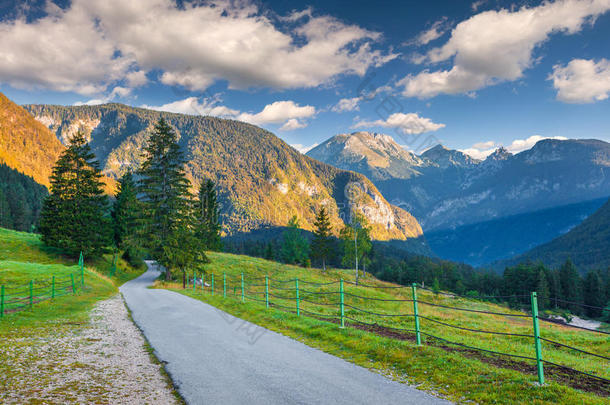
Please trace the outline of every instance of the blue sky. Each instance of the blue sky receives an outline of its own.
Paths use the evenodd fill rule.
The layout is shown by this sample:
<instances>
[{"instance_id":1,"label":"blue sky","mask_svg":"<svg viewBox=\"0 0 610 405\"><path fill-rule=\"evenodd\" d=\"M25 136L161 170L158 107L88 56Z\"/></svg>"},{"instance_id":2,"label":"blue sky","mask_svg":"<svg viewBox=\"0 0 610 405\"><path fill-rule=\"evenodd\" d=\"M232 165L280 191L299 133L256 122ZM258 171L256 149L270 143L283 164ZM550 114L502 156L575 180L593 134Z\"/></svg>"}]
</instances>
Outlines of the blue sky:
<instances>
[{"instance_id":1,"label":"blue sky","mask_svg":"<svg viewBox=\"0 0 610 405\"><path fill-rule=\"evenodd\" d=\"M166 0L75 0L54 2L36 1L0 1L0 90L17 103L92 104L110 101L192 114L206 114L249 121L270 130L294 146L309 147L339 133L366 130L392 134L401 145L418 152L437 141L481 158L502 144L517 153L543 137L594 138L610 141L610 0L512 1L497 0L428 2L414 1L310 1L306 2L229 0L191 2Z\"/></svg>"}]
</instances>

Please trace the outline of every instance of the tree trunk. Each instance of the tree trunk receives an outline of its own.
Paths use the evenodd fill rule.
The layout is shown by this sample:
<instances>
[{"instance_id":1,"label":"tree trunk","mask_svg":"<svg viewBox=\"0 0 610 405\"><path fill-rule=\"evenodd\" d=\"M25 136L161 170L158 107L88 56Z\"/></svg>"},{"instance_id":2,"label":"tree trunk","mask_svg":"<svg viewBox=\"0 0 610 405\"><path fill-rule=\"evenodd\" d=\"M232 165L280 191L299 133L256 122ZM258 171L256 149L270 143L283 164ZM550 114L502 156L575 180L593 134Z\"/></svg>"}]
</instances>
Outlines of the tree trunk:
<instances>
[{"instance_id":1,"label":"tree trunk","mask_svg":"<svg viewBox=\"0 0 610 405\"><path fill-rule=\"evenodd\" d=\"M187 288L186 287L186 272L184 271L182 271L183 275L183 279L182 277L183 283L183 289Z\"/></svg>"},{"instance_id":2,"label":"tree trunk","mask_svg":"<svg viewBox=\"0 0 610 405\"><path fill-rule=\"evenodd\" d=\"M326 271L325 258L322 258L323 262L323 272L326 273Z\"/></svg>"}]
</instances>

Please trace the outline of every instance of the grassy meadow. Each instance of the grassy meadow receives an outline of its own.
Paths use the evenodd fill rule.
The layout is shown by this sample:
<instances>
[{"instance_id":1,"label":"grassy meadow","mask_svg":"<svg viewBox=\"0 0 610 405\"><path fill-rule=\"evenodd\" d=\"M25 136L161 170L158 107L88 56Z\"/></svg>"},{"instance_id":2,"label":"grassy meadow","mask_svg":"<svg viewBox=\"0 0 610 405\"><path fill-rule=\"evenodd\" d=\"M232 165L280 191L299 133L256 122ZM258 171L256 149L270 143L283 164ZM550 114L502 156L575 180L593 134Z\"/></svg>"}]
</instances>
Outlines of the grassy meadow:
<instances>
[{"instance_id":1,"label":"grassy meadow","mask_svg":"<svg viewBox=\"0 0 610 405\"><path fill-rule=\"evenodd\" d=\"M610 389L608 384L592 378L545 364L546 385L542 387L537 386L535 362L527 359L512 358L465 348L422 335L423 345L417 346L412 333L400 329L414 330L414 318L382 315L413 313L413 302L382 301L413 298L411 288L389 289L373 288L397 286L368 276L362 282L373 287L356 286L346 282L354 279L353 271L330 269L325 275L319 269L307 269L244 256L219 253L208 253L212 263L206 266L206 284L214 273L214 296L208 286L202 294L201 286L184 290L178 285L159 282L157 286L168 288L207 302L232 314L292 337L366 367L373 368L398 380L402 379L458 401L472 400L481 403L514 403L528 401L534 403L607 403ZM533 335L532 319L525 313L491 303L438 294L418 289L419 310L421 331L460 344L493 351L535 358L534 339L528 336L512 336L460 330L433 322L437 321L466 328L523 335ZM541 322L541 337L605 356L610 356L610 336ZM609 379L610 371L607 360L587 355L542 341L542 355L545 360ZM327 283L341 279L345 280L345 314L348 328L339 327L339 284L315 285L304 282ZM423 304L422 301L434 304L475 310L518 315L513 317L457 310ZM296 314L294 281L284 282L299 277L300 318ZM264 275L270 276L269 291L272 308L265 309ZM241 302L241 275L243 271L246 288L245 304ZM222 272L227 274L227 299L223 299ZM284 307L281 312L275 305Z\"/></svg>"}]
</instances>

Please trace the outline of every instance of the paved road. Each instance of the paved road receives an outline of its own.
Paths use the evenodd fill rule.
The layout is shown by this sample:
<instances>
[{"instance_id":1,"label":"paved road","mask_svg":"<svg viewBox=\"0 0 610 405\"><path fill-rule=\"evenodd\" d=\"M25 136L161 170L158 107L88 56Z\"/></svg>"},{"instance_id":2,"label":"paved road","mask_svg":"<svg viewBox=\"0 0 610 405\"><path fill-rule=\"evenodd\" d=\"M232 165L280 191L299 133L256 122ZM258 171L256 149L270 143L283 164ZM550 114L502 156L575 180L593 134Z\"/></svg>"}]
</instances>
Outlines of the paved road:
<instances>
[{"instance_id":1,"label":"paved road","mask_svg":"<svg viewBox=\"0 0 610 405\"><path fill-rule=\"evenodd\" d=\"M207 304L170 291L146 289L159 274L152 267L146 273L122 286L121 290L135 321L147 338L183 396L189 404L354 404L437 404L448 403L416 389L390 380L382 376L286 337L231 316Z\"/></svg>"}]
</instances>

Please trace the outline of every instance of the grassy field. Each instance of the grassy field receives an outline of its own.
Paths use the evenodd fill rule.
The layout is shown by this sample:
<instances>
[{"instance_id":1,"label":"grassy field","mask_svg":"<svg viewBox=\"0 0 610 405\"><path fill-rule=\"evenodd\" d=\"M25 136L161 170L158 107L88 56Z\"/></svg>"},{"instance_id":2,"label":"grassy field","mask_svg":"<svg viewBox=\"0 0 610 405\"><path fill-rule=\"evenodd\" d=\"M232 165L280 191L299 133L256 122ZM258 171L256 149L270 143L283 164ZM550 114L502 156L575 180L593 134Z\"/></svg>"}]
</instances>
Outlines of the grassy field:
<instances>
[{"instance_id":1,"label":"grassy field","mask_svg":"<svg viewBox=\"0 0 610 405\"><path fill-rule=\"evenodd\" d=\"M407 381L459 401L470 400L483 403L607 403L610 393L608 385L593 378L545 365L547 385L537 387L535 361L496 355L469 349L423 336L423 346L416 346L413 333L394 329L414 329L413 317L393 317L376 315L359 311L364 310L378 314L413 314L413 302L381 301L412 298L411 289L382 289L345 284L345 312L348 328L338 328L339 304L339 283L317 286L303 282L328 283L342 279L353 281L353 272L333 269L324 274L318 270L283 265L261 259L221 253L210 253L211 264L207 265L206 283L211 281L211 273L215 275L215 294L190 288L183 290L177 285L158 283L162 287L169 288L210 303L235 315L249 320L366 367L377 369L393 378ZM461 311L422 304L421 301L439 305L517 315L528 314L490 303L437 294L419 289L419 315L428 319L420 319L422 331L462 345L535 358L533 339L527 336L509 336L459 330L432 322L437 321L472 329L527 335L532 335L532 319L528 316L507 316ZM610 353L610 338L606 335L577 330L558 325L543 323L540 328L542 337L608 357ZM546 360L610 379L610 368L607 360L582 354L542 341L542 353ZM264 300L264 275L276 280L299 279L301 317L296 317L294 283L271 281L269 287L272 308L266 310ZM362 282L375 287L396 286L368 277ZM227 273L227 299L222 298L222 273ZM241 272L245 277L246 303L241 303ZM285 307L283 312L273 305Z\"/></svg>"},{"instance_id":2,"label":"grassy field","mask_svg":"<svg viewBox=\"0 0 610 405\"><path fill-rule=\"evenodd\" d=\"M120 259L115 276L109 277L113 256L107 255L93 261L85 261L85 287L80 289L80 273L78 265L74 260L62 256L58 252L43 245L38 235L0 228L0 285L5 285L7 293L14 292L20 297L29 296L29 281L34 280L34 295L50 296L52 275L56 277L59 298L34 304L32 308L25 311L13 312L8 304L8 312L0 322L0 335L16 333L22 328L28 329L33 327L52 328L55 323L77 322L87 318L88 312L97 301L109 297L117 292L117 287L126 281L139 275L142 271L133 269ZM76 294L72 294L70 274L74 274L77 287Z\"/></svg>"}]
</instances>

